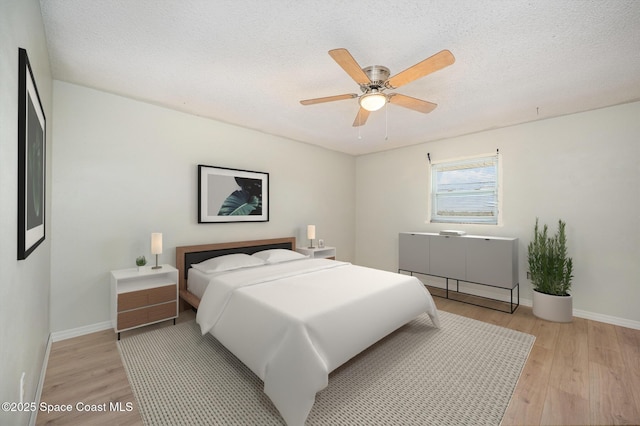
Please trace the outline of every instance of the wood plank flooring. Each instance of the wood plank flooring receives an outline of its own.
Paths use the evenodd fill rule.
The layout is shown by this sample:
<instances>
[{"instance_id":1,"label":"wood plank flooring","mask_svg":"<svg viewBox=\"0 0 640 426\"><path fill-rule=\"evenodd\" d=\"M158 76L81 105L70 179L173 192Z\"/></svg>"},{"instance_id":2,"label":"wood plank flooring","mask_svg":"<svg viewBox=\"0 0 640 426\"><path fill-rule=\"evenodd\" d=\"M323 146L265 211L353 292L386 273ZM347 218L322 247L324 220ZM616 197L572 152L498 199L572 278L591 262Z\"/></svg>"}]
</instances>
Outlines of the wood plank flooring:
<instances>
[{"instance_id":1,"label":"wood plank flooring","mask_svg":"<svg viewBox=\"0 0 640 426\"><path fill-rule=\"evenodd\" d=\"M436 297L435 301L439 309L535 335L536 340L501 425L589 425L640 424L640 331L578 318L567 324L552 323L534 318L530 308L520 306L514 314L510 314ZM69 425L78 424L107 425L141 425L142 421L116 346L116 335L110 330L54 343L51 350L41 401L51 404L72 404L75 408L70 412L38 413L37 425ZM80 412L75 409L76 402L99 405L106 404L107 411ZM169 321L129 332L136 333L173 324ZM193 319L193 311L184 311L178 322ZM123 411L109 411L110 403L119 403ZM133 410L127 411L127 403L131 404Z\"/></svg>"}]
</instances>

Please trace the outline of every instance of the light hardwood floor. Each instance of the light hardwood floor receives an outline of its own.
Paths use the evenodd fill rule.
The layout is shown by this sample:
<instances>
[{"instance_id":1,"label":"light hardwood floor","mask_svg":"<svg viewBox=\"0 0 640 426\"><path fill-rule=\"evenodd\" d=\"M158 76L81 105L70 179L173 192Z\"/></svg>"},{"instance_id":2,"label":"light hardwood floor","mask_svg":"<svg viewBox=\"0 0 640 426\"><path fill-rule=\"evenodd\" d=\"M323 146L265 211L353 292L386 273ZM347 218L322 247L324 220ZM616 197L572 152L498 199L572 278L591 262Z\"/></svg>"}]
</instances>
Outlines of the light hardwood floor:
<instances>
[{"instance_id":1,"label":"light hardwood floor","mask_svg":"<svg viewBox=\"0 0 640 426\"><path fill-rule=\"evenodd\" d=\"M519 307L513 315L437 297L435 299L439 309L535 335L536 340L503 420L502 425L587 425L640 424L640 331L578 318L567 324L552 323L535 318L528 307ZM54 343L50 355L41 401L51 404L75 404L81 401L89 404L106 405L107 412L79 412L75 409L69 413L55 412L38 414L37 424L141 425L142 421L116 346L116 335L111 330ZM171 321L127 333L144 332L156 327L171 326ZM184 311L178 321L193 320L194 312ZM111 402L120 402L124 411L108 411ZM133 411L126 411L126 403L132 403Z\"/></svg>"}]
</instances>

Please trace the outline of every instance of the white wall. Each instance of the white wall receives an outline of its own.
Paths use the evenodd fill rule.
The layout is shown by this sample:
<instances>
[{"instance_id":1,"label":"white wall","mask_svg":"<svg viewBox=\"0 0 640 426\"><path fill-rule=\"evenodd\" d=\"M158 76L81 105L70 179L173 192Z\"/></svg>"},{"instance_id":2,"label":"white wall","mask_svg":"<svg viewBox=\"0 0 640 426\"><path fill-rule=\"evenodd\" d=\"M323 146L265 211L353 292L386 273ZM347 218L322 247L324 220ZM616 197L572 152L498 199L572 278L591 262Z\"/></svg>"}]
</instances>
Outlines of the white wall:
<instances>
[{"instance_id":1,"label":"white wall","mask_svg":"<svg viewBox=\"0 0 640 426\"><path fill-rule=\"evenodd\" d=\"M471 234L519 237L520 281L523 299L531 299L531 284L526 278L526 254L536 217L555 230L558 219L566 221L570 256L574 258L575 270L572 292L575 310L639 323L640 319L640 215L640 102L464 136L411 147L357 157L356 162L356 261L360 264L397 271L398 232L407 231L437 232L442 229L462 229ZM427 165L427 152L435 160L495 152L497 148L502 155L503 175L503 226L479 225L441 225L428 223L427 201L430 182Z\"/></svg>"},{"instance_id":2,"label":"white wall","mask_svg":"<svg viewBox=\"0 0 640 426\"><path fill-rule=\"evenodd\" d=\"M115 269L134 267L136 256L145 255L150 260L150 233L162 231L164 250L158 261L175 265L175 246L182 245L290 236L296 236L300 244L306 244L306 224L316 224L318 237L337 247L339 259L350 261L354 258L355 159L348 155L155 106L55 80L53 133L57 142L53 152L53 196L51 327L54 332L87 326L109 320L109 271ZM197 168L199 164L268 172L270 179L270 221L263 223L197 224Z\"/></svg>"},{"instance_id":3,"label":"white wall","mask_svg":"<svg viewBox=\"0 0 640 426\"><path fill-rule=\"evenodd\" d=\"M47 50L39 4L38 0L11 1L1 0L0 5L0 402L20 402L20 377L25 371L25 401L33 401L37 387L49 333L49 300L51 197L51 91L52 83ZM18 47L26 48L47 120L47 155L46 159L47 175L45 231L47 239L25 260L17 261L17 151ZM30 413L15 413L0 411L0 424L27 424Z\"/></svg>"}]
</instances>

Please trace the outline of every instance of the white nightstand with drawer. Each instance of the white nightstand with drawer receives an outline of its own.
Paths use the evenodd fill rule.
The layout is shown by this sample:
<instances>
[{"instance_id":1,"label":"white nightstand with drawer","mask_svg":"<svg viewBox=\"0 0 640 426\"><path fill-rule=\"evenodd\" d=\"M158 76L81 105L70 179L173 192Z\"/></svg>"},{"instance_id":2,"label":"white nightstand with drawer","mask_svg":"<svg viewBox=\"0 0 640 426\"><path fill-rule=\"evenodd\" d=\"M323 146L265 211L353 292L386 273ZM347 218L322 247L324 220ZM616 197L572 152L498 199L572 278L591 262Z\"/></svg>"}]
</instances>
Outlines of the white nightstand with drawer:
<instances>
[{"instance_id":1,"label":"white nightstand with drawer","mask_svg":"<svg viewBox=\"0 0 640 426\"><path fill-rule=\"evenodd\" d=\"M124 269L111 271L111 321L114 329L120 340L120 332L147 325L171 319L175 320L178 315L178 270L170 265L162 265L162 268L154 269L147 267L139 271L135 268Z\"/></svg>"},{"instance_id":2,"label":"white nightstand with drawer","mask_svg":"<svg viewBox=\"0 0 640 426\"><path fill-rule=\"evenodd\" d=\"M315 247L311 248L307 247L297 247L296 250L298 252L306 255L312 258L325 258L335 260L336 258L336 247L322 247L324 248Z\"/></svg>"}]
</instances>

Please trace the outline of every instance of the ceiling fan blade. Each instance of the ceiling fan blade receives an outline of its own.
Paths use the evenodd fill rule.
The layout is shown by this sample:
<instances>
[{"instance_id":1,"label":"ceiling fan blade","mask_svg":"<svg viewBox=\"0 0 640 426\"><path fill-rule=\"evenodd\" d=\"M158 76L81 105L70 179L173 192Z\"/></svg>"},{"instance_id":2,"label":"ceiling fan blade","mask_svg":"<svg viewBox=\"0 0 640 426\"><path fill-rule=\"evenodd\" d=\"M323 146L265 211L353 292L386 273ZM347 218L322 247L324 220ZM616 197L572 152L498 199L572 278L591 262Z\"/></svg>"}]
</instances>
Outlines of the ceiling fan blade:
<instances>
[{"instance_id":1,"label":"ceiling fan blade","mask_svg":"<svg viewBox=\"0 0 640 426\"><path fill-rule=\"evenodd\" d=\"M437 104L426 101L408 96L395 93L397 94L389 94L389 102L393 104L397 105L417 111L423 113L428 113L434 110L437 106Z\"/></svg>"},{"instance_id":2,"label":"ceiling fan blade","mask_svg":"<svg viewBox=\"0 0 640 426\"><path fill-rule=\"evenodd\" d=\"M346 48L341 48L337 49L329 50L329 55L344 69L347 74L360 85L367 84L371 82L368 76L364 72L360 66Z\"/></svg>"},{"instance_id":3,"label":"ceiling fan blade","mask_svg":"<svg viewBox=\"0 0 640 426\"><path fill-rule=\"evenodd\" d=\"M364 125L369 117L370 111L367 110L361 107L360 108L356 117L353 123L353 127L356 127Z\"/></svg>"},{"instance_id":4,"label":"ceiling fan blade","mask_svg":"<svg viewBox=\"0 0 640 426\"><path fill-rule=\"evenodd\" d=\"M309 105L327 102L349 99L357 98L359 96L356 94L345 94L341 95L317 98L312 99L302 100L299 102L303 105Z\"/></svg>"},{"instance_id":5,"label":"ceiling fan blade","mask_svg":"<svg viewBox=\"0 0 640 426\"><path fill-rule=\"evenodd\" d=\"M391 77L385 82L385 86L390 89L394 89L402 86L422 77L446 67L454 63L455 59L452 53L448 50L443 50L428 58L418 63Z\"/></svg>"}]
</instances>

